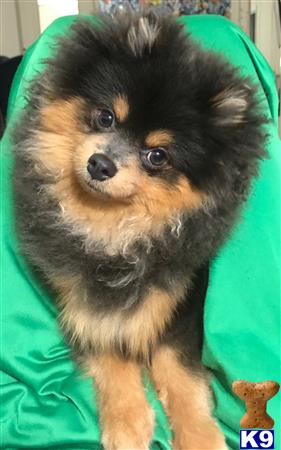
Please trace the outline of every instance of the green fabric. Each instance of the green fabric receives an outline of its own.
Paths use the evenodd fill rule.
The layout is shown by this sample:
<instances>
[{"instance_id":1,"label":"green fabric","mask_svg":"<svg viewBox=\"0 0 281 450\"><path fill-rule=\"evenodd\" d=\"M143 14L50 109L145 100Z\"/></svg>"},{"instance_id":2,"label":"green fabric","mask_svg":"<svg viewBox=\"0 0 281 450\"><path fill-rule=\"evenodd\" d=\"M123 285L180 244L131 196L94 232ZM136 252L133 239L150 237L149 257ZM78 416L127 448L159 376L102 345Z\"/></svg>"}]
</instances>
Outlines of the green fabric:
<instances>
[{"instance_id":1,"label":"green fabric","mask_svg":"<svg viewBox=\"0 0 281 450\"><path fill-rule=\"evenodd\" d=\"M180 19L198 42L203 46L221 52L235 65L239 66L244 74L251 75L260 86L260 94L264 101L265 109L276 125L268 127L271 135L268 145L269 159L261 163L261 175L254 185L252 195L243 212L243 218L212 265L210 286L207 294L205 316L204 363L214 372L213 388L215 396L215 414L227 438L230 449L238 449L239 422L244 410L242 402L231 393L231 381L238 379L257 381L269 379L280 380L280 150L276 129L277 117L277 95L275 90L273 73L260 53L240 29L226 19L214 16L194 16ZM11 175L10 134L9 128L1 143L1 259L2 274L1 283L1 315L3 323L1 341L1 448L6 449L100 449L97 410L93 398L92 381L81 376L69 358L69 351L64 342L56 322L56 309L42 286L35 280L16 249L11 206ZM65 17L54 22L27 52L15 78L10 98L9 111L10 121L24 105L25 84L42 68L41 59L47 57L52 51L50 46L57 35L65 33L75 17ZM145 381L148 398L156 412L156 424L152 449L168 450L171 436L165 416L151 386ZM280 393L269 402L268 410L275 420L276 449L280 449Z\"/></svg>"}]
</instances>

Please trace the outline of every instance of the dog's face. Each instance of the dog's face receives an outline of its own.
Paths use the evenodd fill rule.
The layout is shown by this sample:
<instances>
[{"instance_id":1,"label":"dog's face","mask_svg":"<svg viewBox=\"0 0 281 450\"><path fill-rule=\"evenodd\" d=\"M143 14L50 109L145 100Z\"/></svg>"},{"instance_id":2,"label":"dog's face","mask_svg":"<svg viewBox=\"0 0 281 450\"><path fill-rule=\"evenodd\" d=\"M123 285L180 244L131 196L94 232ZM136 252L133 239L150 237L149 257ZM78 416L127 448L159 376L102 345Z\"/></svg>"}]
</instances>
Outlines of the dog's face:
<instances>
[{"instance_id":1,"label":"dog's face","mask_svg":"<svg viewBox=\"0 0 281 450\"><path fill-rule=\"evenodd\" d=\"M182 206L189 203L194 206L203 199L203 194L190 184L184 173L177 167L176 160L182 150L180 146L180 136L173 124L173 120L167 121L170 111L161 110L161 97L165 90L159 91L159 105L148 107L150 99L143 105L141 99L145 92L138 92L139 101L130 101L129 91L125 92L126 86L118 93L113 91L108 81L107 99L100 100L96 98L90 101L86 98L60 99L43 109L42 116L43 131L42 140L44 151L42 156L51 170L59 170L59 160L61 160L61 168L67 176L74 177L84 189L94 197L101 198L106 202L111 199L126 201L145 201L145 197L153 197L155 201L163 196L168 197L171 190L182 199ZM59 144L55 156L48 152L48 145L52 153L53 144ZM54 135L58 136L55 142L50 142L48 138L55 139ZM155 126L150 127L154 115ZM109 66L113 72L115 68ZM167 126L163 126L166 121Z\"/></svg>"},{"instance_id":2,"label":"dog's face","mask_svg":"<svg viewBox=\"0 0 281 450\"><path fill-rule=\"evenodd\" d=\"M47 101L41 109L40 130L38 134L39 146L36 156L38 162L48 173L56 175L58 180L63 176L62 190L66 190L66 182L84 192L89 201L98 199L105 206L117 202L142 204L150 211L157 210L157 206L165 205L170 214L196 208L209 201L214 202L215 195L232 190L237 180L226 174L227 170L234 172L247 163L248 153L243 155L243 147L247 146L256 131L256 119L253 113L254 98L251 88L238 77L232 68L215 57L199 50L185 35L178 24L170 19L158 19L149 15L120 23L104 23L96 27L88 24L77 25L73 35L65 41L58 55L51 63L48 74Z\"/></svg>"}]
</instances>

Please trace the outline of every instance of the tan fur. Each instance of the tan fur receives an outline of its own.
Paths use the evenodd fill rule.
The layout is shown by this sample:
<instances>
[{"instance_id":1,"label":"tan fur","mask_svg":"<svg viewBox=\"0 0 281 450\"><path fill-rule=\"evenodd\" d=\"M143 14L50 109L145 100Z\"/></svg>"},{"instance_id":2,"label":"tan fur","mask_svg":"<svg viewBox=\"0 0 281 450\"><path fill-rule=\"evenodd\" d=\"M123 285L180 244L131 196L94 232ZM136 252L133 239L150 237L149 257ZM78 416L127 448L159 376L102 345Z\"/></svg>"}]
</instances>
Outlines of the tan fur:
<instances>
[{"instance_id":1,"label":"tan fur","mask_svg":"<svg viewBox=\"0 0 281 450\"><path fill-rule=\"evenodd\" d=\"M77 277L67 280L54 276L53 279L54 286L61 292L61 323L63 328L71 334L74 343L77 339L84 344L91 342L99 353L110 352L112 348L118 347L122 349L124 342L133 358L141 357L147 360L151 346L155 345L158 339L171 319L177 303L181 300L184 294L184 286L176 286L172 295L171 295L159 289L150 289L146 297L138 307L134 313L127 316L122 309L107 315L93 312L93 308L89 311L83 302L83 297L87 294L83 289L81 281Z\"/></svg>"},{"instance_id":2,"label":"tan fur","mask_svg":"<svg viewBox=\"0 0 281 450\"><path fill-rule=\"evenodd\" d=\"M105 199L98 196L94 197L91 193L86 192L77 181L75 177L69 177L57 182L53 189L52 193L61 205L63 213L62 219L76 228L79 233L85 234L89 245L97 240L103 243L108 254L124 253L125 249L130 247L137 239L148 235L153 236L159 235L166 224L170 224L172 228L177 226L177 218L188 208L196 208L205 201L201 193L192 189L187 180L181 177L174 188L170 189L160 181L151 181L146 174L139 172L139 177L132 177L138 194L127 202L109 198ZM124 177L120 175L121 188L126 186L124 182L128 176L128 171L123 171ZM134 174L134 169L130 172Z\"/></svg>"},{"instance_id":3,"label":"tan fur","mask_svg":"<svg viewBox=\"0 0 281 450\"><path fill-rule=\"evenodd\" d=\"M145 141L146 146L151 148L156 147L166 147L170 145L173 141L173 137L171 133L169 131L159 129L161 130L154 131L149 133L146 138Z\"/></svg>"},{"instance_id":4,"label":"tan fur","mask_svg":"<svg viewBox=\"0 0 281 450\"><path fill-rule=\"evenodd\" d=\"M123 96L119 95L113 101L113 108L117 119L120 123L124 122L127 118L129 113L129 106L127 98Z\"/></svg>"},{"instance_id":5,"label":"tan fur","mask_svg":"<svg viewBox=\"0 0 281 450\"><path fill-rule=\"evenodd\" d=\"M113 356L107 355L91 361L89 368L90 375L95 377L95 383L98 398L102 433L102 442L106 450L148 450L150 441L152 436L154 414L146 400L142 383L140 367L134 363L129 361L125 361Z\"/></svg>"},{"instance_id":6,"label":"tan fur","mask_svg":"<svg viewBox=\"0 0 281 450\"><path fill-rule=\"evenodd\" d=\"M59 134L66 135L70 133L74 136L76 135L78 130L82 133L83 129L79 123L79 114L85 105L81 99L74 98L70 100L55 100L46 106L41 110L41 118L42 124L46 131L53 132Z\"/></svg>"},{"instance_id":7,"label":"tan fur","mask_svg":"<svg viewBox=\"0 0 281 450\"><path fill-rule=\"evenodd\" d=\"M98 240L104 245L108 254L124 253L136 240L159 235L167 223L173 229L179 229L180 216L185 210L198 208L206 200L203 193L193 188L185 177L181 176L176 185L170 186L157 177L150 177L141 168L137 156L132 156L125 168L120 166L117 173L112 179L96 184L97 191L93 191L87 184L87 161L94 152L102 152L111 134L107 133L88 134L82 130L78 120L79 110L84 106L75 99L71 101L55 101L44 109L42 113L42 129L36 136L38 144L35 148L30 147L39 172L48 173L55 178L55 183L47 188L50 194L57 199L62 211L61 220L70 225L75 233L84 235L89 246ZM170 139L170 134L161 130L150 135L151 143L157 143L161 137L162 145Z\"/></svg>"},{"instance_id":8,"label":"tan fur","mask_svg":"<svg viewBox=\"0 0 281 450\"><path fill-rule=\"evenodd\" d=\"M205 380L191 372L180 363L175 351L168 347L162 347L153 358L151 374L160 398L170 420L171 426L175 434L173 450L188 450L186 449L199 450L207 449L218 450L227 449L223 437L211 415L209 401L209 391Z\"/></svg>"},{"instance_id":9,"label":"tan fur","mask_svg":"<svg viewBox=\"0 0 281 450\"><path fill-rule=\"evenodd\" d=\"M72 156L77 146L83 142L84 138L84 131L79 123L79 112L83 106L83 102L77 99L73 99L67 101L55 100L41 110L41 124L40 131L37 131L35 136L36 140L36 149L31 147L32 156L38 165L38 171L47 172L56 177L70 175L72 167L71 166Z\"/></svg>"}]
</instances>

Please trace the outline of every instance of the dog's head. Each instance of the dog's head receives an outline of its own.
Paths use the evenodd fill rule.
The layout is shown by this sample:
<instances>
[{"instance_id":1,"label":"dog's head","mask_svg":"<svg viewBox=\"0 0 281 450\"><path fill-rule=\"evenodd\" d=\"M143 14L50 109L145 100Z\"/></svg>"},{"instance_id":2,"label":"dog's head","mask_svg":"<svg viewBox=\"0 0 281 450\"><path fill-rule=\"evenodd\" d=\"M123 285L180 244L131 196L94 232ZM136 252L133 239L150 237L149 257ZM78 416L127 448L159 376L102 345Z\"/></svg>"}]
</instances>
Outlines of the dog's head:
<instances>
[{"instance_id":1,"label":"dog's head","mask_svg":"<svg viewBox=\"0 0 281 450\"><path fill-rule=\"evenodd\" d=\"M260 126L262 119L258 111L255 93L249 82L238 75L236 70L214 54L202 51L185 33L181 25L172 18L158 18L151 14L122 18L122 21L102 19L95 25L88 22L77 22L69 36L62 41L57 55L49 61L49 68L36 86L39 112L39 124L36 134L38 146L32 155L41 171L57 179L56 195L72 195L73 189L79 192L78 198L89 206L92 202L105 209L115 204L140 204L153 215L164 209L167 217L175 213L198 209L209 202L214 205L236 195L241 197L248 188L249 178L255 173L257 160L262 154L263 135Z\"/></svg>"}]
</instances>

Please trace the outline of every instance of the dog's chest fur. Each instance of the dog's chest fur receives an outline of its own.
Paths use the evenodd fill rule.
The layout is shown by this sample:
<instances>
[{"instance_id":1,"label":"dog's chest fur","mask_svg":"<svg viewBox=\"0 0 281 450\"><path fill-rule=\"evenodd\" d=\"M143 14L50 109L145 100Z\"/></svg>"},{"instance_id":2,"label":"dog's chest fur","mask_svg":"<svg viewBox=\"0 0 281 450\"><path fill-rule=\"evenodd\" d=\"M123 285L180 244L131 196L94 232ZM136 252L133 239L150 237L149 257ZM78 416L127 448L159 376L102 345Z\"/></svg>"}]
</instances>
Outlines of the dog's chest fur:
<instances>
[{"instance_id":1,"label":"dog's chest fur","mask_svg":"<svg viewBox=\"0 0 281 450\"><path fill-rule=\"evenodd\" d=\"M131 247L113 254L108 254L103 243L94 240L89 244L85 233L76 233L69 223L65 223L59 205L48 194L43 198L35 194L34 190L37 183L29 179L24 189L18 189L18 217L22 217L18 224L25 253L31 255L32 263L43 272L52 285L59 294L60 321L68 339L78 351L78 355L113 350L144 360L148 358L152 348L157 342L172 318L177 305L181 301L188 280L187 276L189 269L183 260L187 258L177 233L168 228L158 238L138 240ZM26 201L32 197L32 202Z\"/></svg>"},{"instance_id":2,"label":"dog's chest fur","mask_svg":"<svg viewBox=\"0 0 281 450\"><path fill-rule=\"evenodd\" d=\"M80 356L84 352L101 353L114 350L123 354L146 361L152 349L156 345L167 326L171 321L177 306L184 298L189 280L186 269L180 269L167 240L172 239L169 233L169 238L161 239L162 245L155 241L149 248L146 243L139 242L128 255L108 255L98 246L89 253L84 252L84 267L82 271L82 263L78 275L61 279L55 276L53 282L60 292L61 324L71 343L78 348Z\"/></svg>"},{"instance_id":3,"label":"dog's chest fur","mask_svg":"<svg viewBox=\"0 0 281 450\"><path fill-rule=\"evenodd\" d=\"M108 254L102 241L93 239L95 233L91 233L91 245L87 240L87 236L80 227L73 227L63 220L63 213L57 200L48 194L48 189L38 191L38 186L48 186L45 180L28 166L23 159L19 158L15 168L27 175L17 178L16 190L17 224L24 252L36 268L40 270L60 294L61 323L68 338L78 350L77 354L101 352L108 350L114 350L140 359L147 358L177 311L178 307L185 295L191 275L212 252L225 233L226 223L214 210L212 214L204 208L181 216L181 230L174 230L168 224L158 236L146 234L145 238L136 240L132 246L124 251Z\"/></svg>"},{"instance_id":4,"label":"dog's chest fur","mask_svg":"<svg viewBox=\"0 0 281 450\"><path fill-rule=\"evenodd\" d=\"M80 357L88 353L94 355L112 351L144 361L148 359L152 349L158 342L167 325L171 322L174 313L178 304L183 299L184 289L182 285L175 286L168 292L157 287L149 286L138 301L130 307L126 308L99 309L95 307L95 296L94 292L90 295L79 281L73 280L71 287L65 288L60 296L61 324L70 342L78 351ZM123 296L122 289L118 295Z\"/></svg>"}]
</instances>

